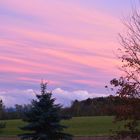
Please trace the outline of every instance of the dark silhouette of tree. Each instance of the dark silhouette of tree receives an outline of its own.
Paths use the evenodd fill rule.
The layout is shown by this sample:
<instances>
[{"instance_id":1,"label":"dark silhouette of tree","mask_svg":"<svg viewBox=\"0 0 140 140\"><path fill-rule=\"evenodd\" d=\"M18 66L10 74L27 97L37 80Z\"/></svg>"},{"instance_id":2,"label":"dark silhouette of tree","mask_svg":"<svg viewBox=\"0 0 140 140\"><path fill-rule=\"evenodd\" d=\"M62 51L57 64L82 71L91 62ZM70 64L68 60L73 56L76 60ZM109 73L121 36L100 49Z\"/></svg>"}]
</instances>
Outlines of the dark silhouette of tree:
<instances>
[{"instance_id":1,"label":"dark silhouette of tree","mask_svg":"<svg viewBox=\"0 0 140 140\"><path fill-rule=\"evenodd\" d=\"M122 102L118 105L120 106L116 106L115 111L116 109L115 118L115 122L121 121L125 121L125 126L124 124L125 130L120 130L116 131L117 135L117 138L124 138L129 136L130 137L135 139L137 138L139 140L140 136L140 130L138 126L139 126L140 114L140 98L136 95L139 94L136 88L134 83L132 83L124 78L122 76L121 78L117 80L118 79L113 79L111 82L112 85L116 87L118 87L117 96L119 96L122 100Z\"/></svg>"},{"instance_id":2,"label":"dark silhouette of tree","mask_svg":"<svg viewBox=\"0 0 140 140\"><path fill-rule=\"evenodd\" d=\"M33 100L31 105L31 109L25 112L24 117L24 121L28 123L28 124L21 128L23 130L29 131L29 133L26 133L19 135L21 139L40 140L68 140L72 139L72 136L63 132L66 127L66 126L61 125L60 122L63 118L60 113L61 106L59 104L55 104L54 102L55 100L56 99L52 98L52 93L47 91L47 84L45 83L41 83L41 93L40 95L36 95L37 99L38 100Z\"/></svg>"},{"instance_id":3,"label":"dark silhouette of tree","mask_svg":"<svg viewBox=\"0 0 140 140\"><path fill-rule=\"evenodd\" d=\"M119 79L115 79L111 80L110 84L117 88L117 90L116 95L123 99L123 104L122 104L117 108L116 113L116 121L126 121L125 126L125 128L127 129L118 131L117 133L119 138L130 136L131 138L135 138L140 139L140 130L138 126L139 125L140 115L140 15L139 11L134 10L132 16L131 16L129 21L125 22L124 24L127 30L126 34L124 35L120 35L122 49L119 49L121 53L120 57L119 57L122 62L122 66L121 70L123 70L124 74L124 76L120 77Z\"/></svg>"},{"instance_id":4,"label":"dark silhouette of tree","mask_svg":"<svg viewBox=\"0 0 140 140\"><path fill-rule=\"evenodd\" d=\"M23 106L21 105L15 104L15 110L17 119L18 118L22 118L24 110Z\"/></svg>"},{"instance_id":5,"label":"dark silhouette of tree","mask_svg":"<svg viewBox=\"0 0 140 140\"><path fill-rule=\"evenodd\" d=\"M0 119L3 119L5 116L5 107L2 100L0 100Z\"/></svg>"},{"instance_id":6,"label":"dark silhouette of tree","mask_svg":"<svg viewBox=\"0 0 140 140\"><path fill-rule=\"evenodd\" d=\"M85 100L79 101L77 100L73 101L71 106L66 108L62 108L61 111L62 114L66 114L70 116L76 117L79 116L77 117L84 116L114 116L116 113L116 107L119 107L123 102L122 98L118 97L110 96L106 97L103 97L89 98Z\"/></svg>"},{"instance_id":7,"label":"dark silhouette of tree","mask_svg":"<svg viewBox=\"0 0 140 140\"><path fill-rule=\"evenodd\" d=\"M4 108L5 108L2 100L0 100L0 119L3 119L5 115ZM0 129L5 128L6 127L6 123L4 122L0 122Z\"/></svg>"}]
</instances>

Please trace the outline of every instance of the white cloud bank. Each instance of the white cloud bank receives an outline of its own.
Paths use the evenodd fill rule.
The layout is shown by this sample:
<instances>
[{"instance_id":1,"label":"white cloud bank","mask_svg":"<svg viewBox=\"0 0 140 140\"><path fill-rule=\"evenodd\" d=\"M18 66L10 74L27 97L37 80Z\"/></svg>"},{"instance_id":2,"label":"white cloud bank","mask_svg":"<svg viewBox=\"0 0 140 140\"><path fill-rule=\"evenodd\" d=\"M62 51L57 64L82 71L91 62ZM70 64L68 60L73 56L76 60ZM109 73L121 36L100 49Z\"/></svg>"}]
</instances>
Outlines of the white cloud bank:
<instances>
[{"instance_id":1,"label":"white cloud bank","mask_svg":"<svg viewBox=\"0 0 140 140\"><path fill-rule=\"evenodd\" d=\"M105 94L89 93L88 91L84 90L80 90L70 91L64 90L60 88L57 88L52 91L53 94L52 95L55 99L56 97L56 103L59 103L63 105L64 106L69 106L73 100L77 99L78 100L84 100L84 99L96 97L101 96L108 96ZM0 97L3 101L6 106L11 107L9 106L14 106L16 104L26 104L30 103L32 99L35 99L36 92L37 94L38 92L31 89L23 90L19 90L15 89L17 90L1 91L0 92Z\"/></svg>"}]
</instances>

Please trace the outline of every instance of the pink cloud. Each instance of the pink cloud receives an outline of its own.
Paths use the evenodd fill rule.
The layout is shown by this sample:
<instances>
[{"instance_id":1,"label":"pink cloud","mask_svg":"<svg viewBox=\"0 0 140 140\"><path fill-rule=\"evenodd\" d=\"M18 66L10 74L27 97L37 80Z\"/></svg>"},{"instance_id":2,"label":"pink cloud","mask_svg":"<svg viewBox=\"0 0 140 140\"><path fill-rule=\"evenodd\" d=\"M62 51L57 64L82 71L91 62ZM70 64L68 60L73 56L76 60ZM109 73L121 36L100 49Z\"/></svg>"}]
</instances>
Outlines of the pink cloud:
<instances>
[{"instance_id":1,"label":"pink cloud","mask_svg":"<svg viewBox=\"0 0 140 140\"><path fill-rule=\"evenodd\" d=\"M95 6L92 10L90 9L85 8L77 4L74 4L70 2L62 1L64 2L60 1L53 0L45 1L31 0L27 2L21 2L17 0L12 0L14 1L8 0L7 1L3 1L0 3L4 6L17 12L25 13L25 14L29 15L29 12L31 16L37 16L46 20L48 18L54 18L60 21L63 20L63 22L68 21L74 20L87 23L87 24L91 24L95 25L96 24L98 25L116 28L117 27L119 28L121 24L120 25L120 21L116 18L112 16L107 13L103 13L96 9L96 7ZM60 16L57 16L58 15Z\"/></svg>"},{"instance_id":2,"label":"pink cloud","mask_svg":"<svg viewBox=\"0 0 140 140\"><path fill-rule=\"evenodd\" d=\"M72 83L70 84L77 83L91 86L93 84L100 87L104 84L100 77L96 78L90 75L96 75L103 78L116 75L116 67L120 65L120 63L115 57L113 53L119 45L116 43L115 36L116 34L122 27L119 20L108 13L104 13L97 9L96 8L90 9L85 8L67 1L59 2L55 0L49 1L44 1L32 0L23 2L16 0L8 0L0 2L2 6L10 11L9 15L2 15L2 19L0 30L1 31L0 36L0 65L1 67L0 72L14 73L16 78L11 80L17 80L29 83L39 83L43 76L49 80L51 84L57 85L72 86L74 85L68 85L70 81ZM12 18L12 13L17 13L13 16ZM96 79L100 79L97 83ZM8 78L6 74L4 76ZM11 15L9 19L10 13ZM29 16L29 18L25 18Z\"/></svg>"}]
</instances>

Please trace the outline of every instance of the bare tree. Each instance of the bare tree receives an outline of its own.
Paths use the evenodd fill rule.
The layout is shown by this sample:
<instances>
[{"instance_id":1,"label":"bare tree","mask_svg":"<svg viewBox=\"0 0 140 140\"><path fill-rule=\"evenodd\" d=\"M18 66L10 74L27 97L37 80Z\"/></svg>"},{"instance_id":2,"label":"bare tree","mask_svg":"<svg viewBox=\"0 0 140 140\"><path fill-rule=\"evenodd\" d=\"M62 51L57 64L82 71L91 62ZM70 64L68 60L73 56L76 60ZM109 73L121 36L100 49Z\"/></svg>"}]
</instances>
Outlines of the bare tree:
<instances>
[{"instance_id":1,"label":"bare tree","mask_svg":"<svg viewBox=\"0 0 140 140\"><path fill-rule=\"evenodd\" d=\"M121 56L119 57L122 61L122 69L125 73L125 79L130 82L134 84L135 84L135 89L136 87L139 91L140 89L140 15L139 11L133 10L133 14L128 22L125 22L124 24L127 30L126 35L119 35L121 40L121 44L123 48L121 50L120 48L121 54ZM137 95L134 96L139 97L140 97L140 93L138 91Z\"/></svg>"},{"instance_id":2,"label":"bare tree","mask_svg":"<svg viewBox=\"0 0 140 140\"><path fill-rule=\"evenodd\" d=\"M121 106L116 109L116 121L126 121L125 126L128 129L118 131L117 133L120 138L129 136L138 140L140 139L140 130L138 126L139 126L140 114L140 12L137 10L133 10L132 15L128 21L124 23L125 26L127 30L125 34L126 35L121 34L119 35L122 48L118 50L121 52L119 58L122 62L122 68L121 68L124 72L124 76L123 76L118 79L114 79L109 83L115 87L117 87L117 90L116 95L124 99L124 103L120 105Z\"/></svg>"}]
</instances>

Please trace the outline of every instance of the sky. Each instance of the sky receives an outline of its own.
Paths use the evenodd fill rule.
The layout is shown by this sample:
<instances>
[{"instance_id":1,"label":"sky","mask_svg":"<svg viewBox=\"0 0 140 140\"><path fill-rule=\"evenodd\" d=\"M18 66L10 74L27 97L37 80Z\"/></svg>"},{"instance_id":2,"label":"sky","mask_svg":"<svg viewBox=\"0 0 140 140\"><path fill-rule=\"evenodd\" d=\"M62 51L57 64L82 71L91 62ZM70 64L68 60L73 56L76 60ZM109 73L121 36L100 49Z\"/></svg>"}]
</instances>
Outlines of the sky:
<instances>
[{"instance_id":1,"label":"sky","mask_svg":"<svg viewBox=\"0 0 140 140\"><path fill-rule=\"evenodd\" d=\"M61 0L0 0L0 80L0 96L6 106L12 106L15 104L25 104L31 101L39 91L40 87L40 82L43 80L48 82L48 90L52 91L53 95L56 99L56 102L64 105L70 105L71 102L76 99L80 100L101 96L106 96L112 93L105 89L105 85L108 85L110 80L115 77L118 77L121 73L118 69L120 65L120 61L117 57L117 50L120 46L118 39L118 33L123 32L124 28L121 20L130 15L132 6L132 0L70 0L72 1Z\"/></svg>"}]
</instances>

